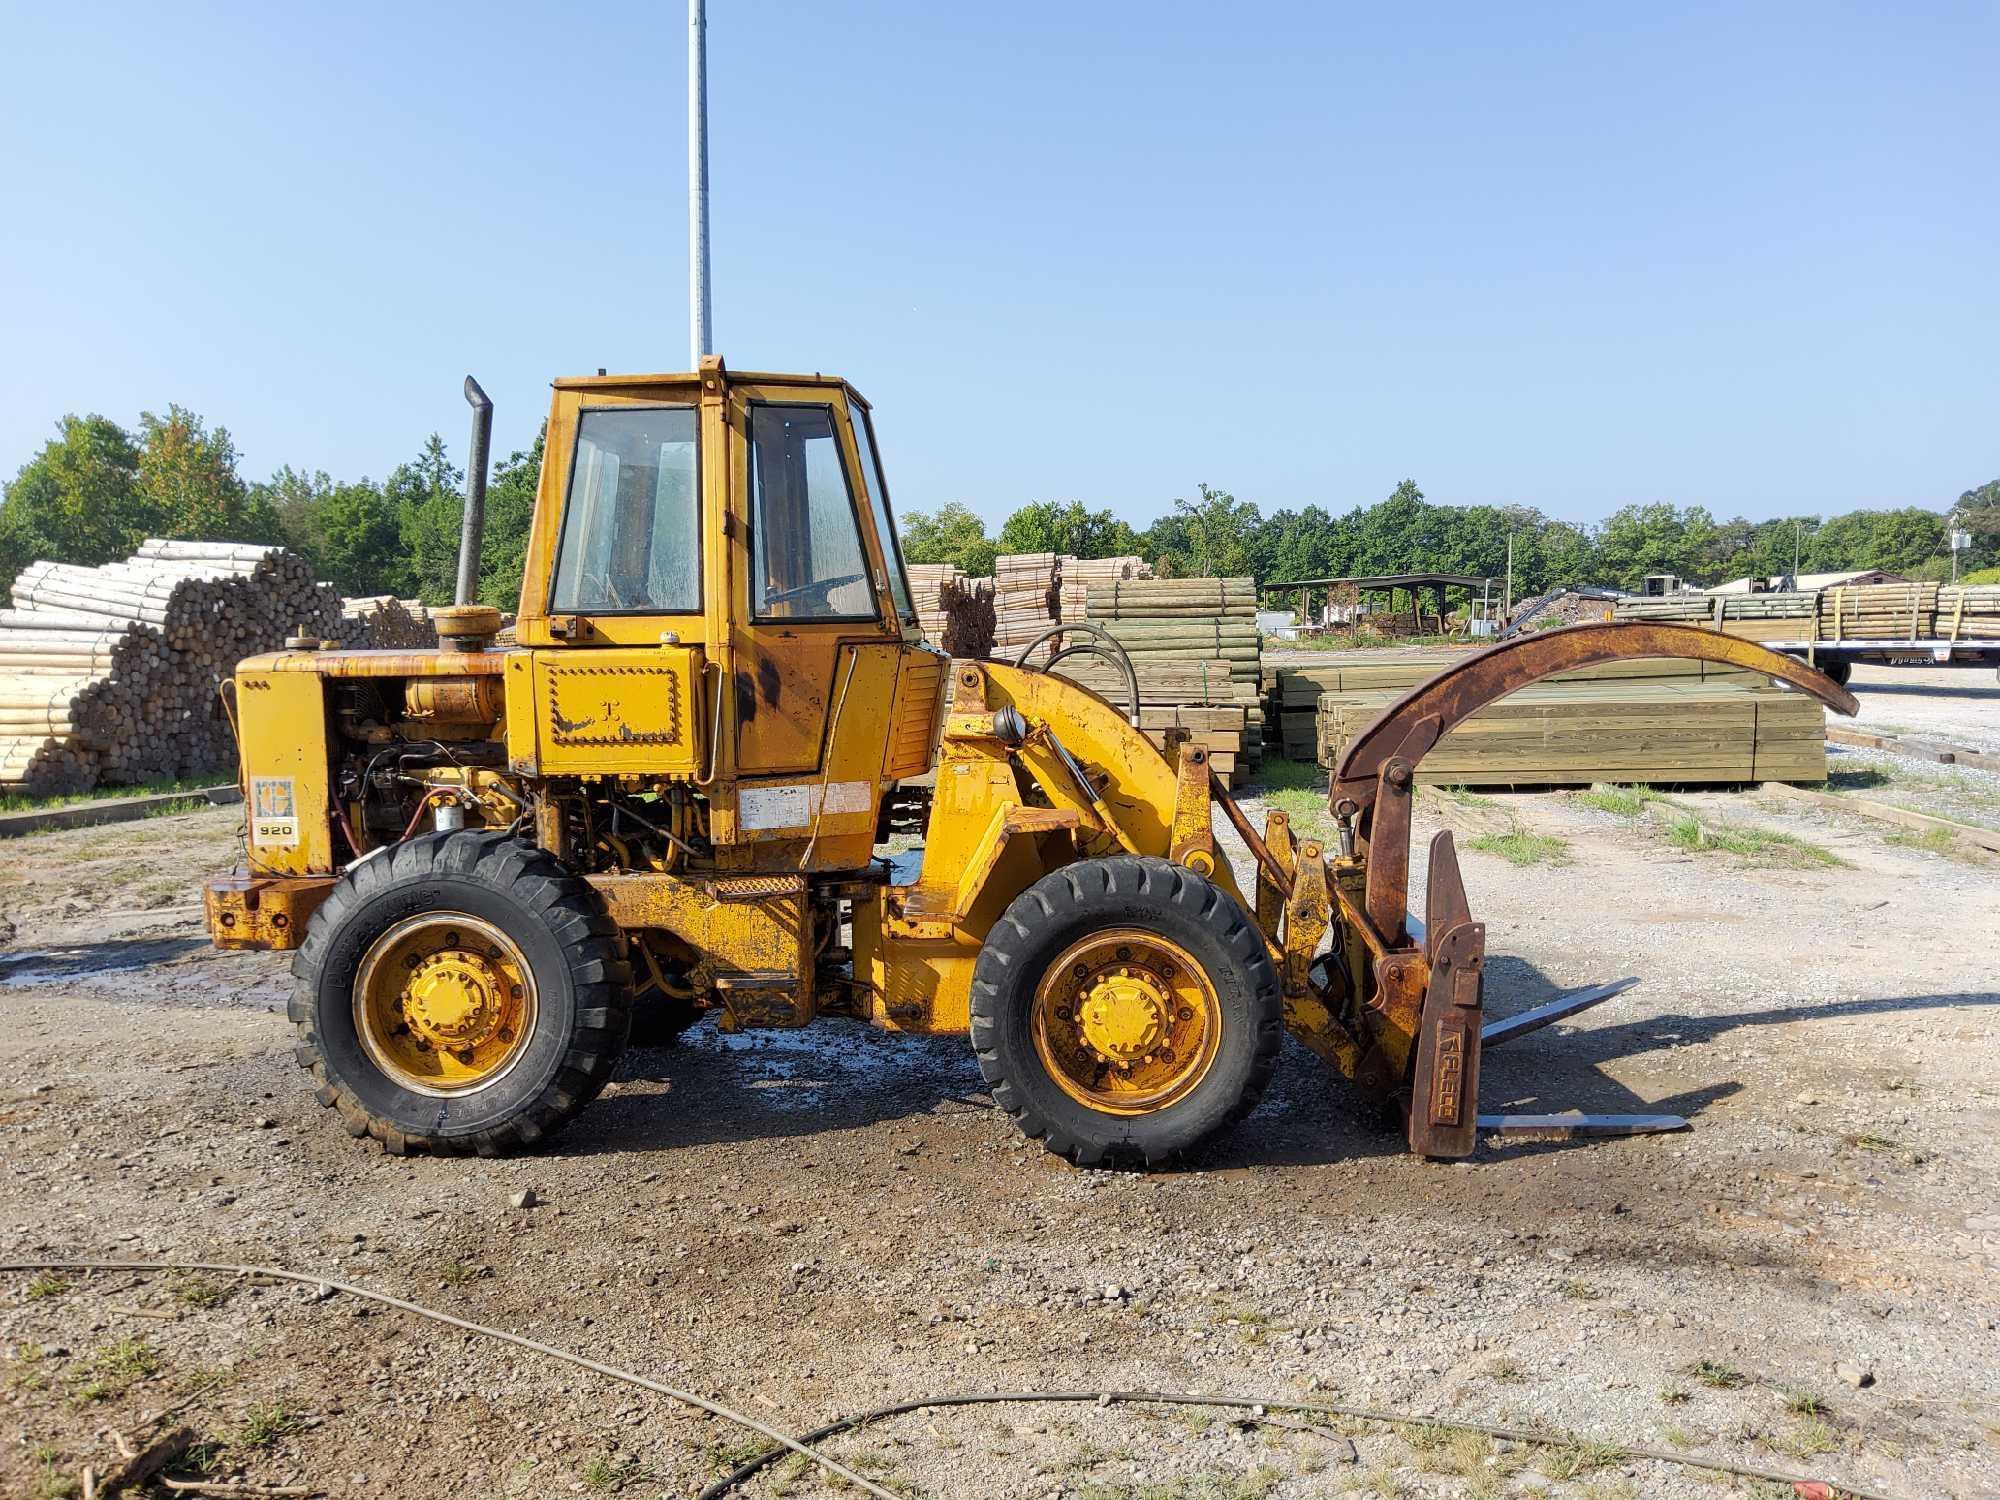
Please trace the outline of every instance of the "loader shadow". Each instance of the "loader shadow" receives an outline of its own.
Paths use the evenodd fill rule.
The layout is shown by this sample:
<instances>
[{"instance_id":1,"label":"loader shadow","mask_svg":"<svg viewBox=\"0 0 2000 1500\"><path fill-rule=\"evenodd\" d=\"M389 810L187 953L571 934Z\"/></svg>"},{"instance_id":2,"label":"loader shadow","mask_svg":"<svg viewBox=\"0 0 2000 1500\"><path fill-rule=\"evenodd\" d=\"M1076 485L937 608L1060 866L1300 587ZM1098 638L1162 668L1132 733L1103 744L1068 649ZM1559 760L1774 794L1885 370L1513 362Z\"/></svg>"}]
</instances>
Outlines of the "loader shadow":
<instances>
[{"instance_id":1,"label":"loader shadow","mask_svg":"<svg viewBox=\"0 0 2000 1500\"><path fill-rule=\"evenodd\" d=\"M62 945L0 953L0 987L22 987L73 982L96 975L129 971L171 962L211 946L205 936L195 937L114 939L96 943Z\"/></svg>"},{"instance_id":2,"label":"loader shadow","mask_svg":"<svg viewBox=\"0 0 2000 1500\"><path fill-rule=\"evenodd\" d=\"M818 1134L833 1130L858 1129L960 1109L985 1111L993 1106L965 1036L915 1037L881 1032L864 1022L823 1018L802 1029L725 1035L705 1020L668 1049L633 1047L621 1062L616 1080L639 1087L618 1089L592 1103L553 1148L558 1154L646 1151Z\"/></svg>"},{"instance_id":3,"label":"loader shadow","mask_svg":"<svg viewBox=\"0 0 2000 1500\"><path fill-rule=\"evenodd\" d=\"M921 1038L882 1033L859 1021L823 1020L797 1031L723 1035L704 1022L670 1049L632 1048L619 1067L619 1087L592 1104L550 1149L561 1155L627 1154L854 1130L957 1111L994 1108L966 1037ZM1691 1053L1679 1069L1704 1080L1663 1095L1640 1095L1606 1071L1607 1066L1648 1051L1700 1047L1737 1030L1811 1019L1871 1017L1951 1007L2000 1005L2000 991L1864 999L1706 1015L1670 1010L1619 1021L1618 1007L1645 1006L1644 985L1608 1005L1486 1053L1481 1082L1482 1112L1550 1113L1564 1111L1680 1114L1696 1125L1707 1108L1756 1081L1741 1062ZM1402 1128L1289 1037L1265 1099L1249 1119L1188 1158L1187 1167L1210 1171L1273 1165L1321 1165L1405 1154ZM1497 954L1488 963L1487 1020L1499 1020L1547 1002L1566 989L1523 960ZM1527 1152L1592 1149L1595 1140L1486 1142L1468 1164L1503 1161Z\"/></svg>"},{"instance_id":4,"label":"loader shadow","mask_svg":"<svg viewBox=\"0 0 2000 1500\"><path fill-rule=\"evenodd\" d=\"M2000 699L2000 686L1945 686L1913 682L1905 683L1871 681L1863 684L1851 684L1851 691L1865 705L1870 698L1878 694L1902 697L1957 699Z\"/></svg>"}]
</instances>

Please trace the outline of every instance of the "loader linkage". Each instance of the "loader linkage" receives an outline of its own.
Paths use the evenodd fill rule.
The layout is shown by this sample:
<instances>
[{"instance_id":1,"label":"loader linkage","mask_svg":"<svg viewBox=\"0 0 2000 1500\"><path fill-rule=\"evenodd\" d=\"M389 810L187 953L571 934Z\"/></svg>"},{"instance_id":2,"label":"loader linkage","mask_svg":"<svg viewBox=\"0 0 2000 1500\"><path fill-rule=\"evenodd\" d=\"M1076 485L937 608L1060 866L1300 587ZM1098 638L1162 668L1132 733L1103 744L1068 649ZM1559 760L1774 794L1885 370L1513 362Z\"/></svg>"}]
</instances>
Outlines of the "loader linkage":
<instances>
[{"instance_id":1,"label":"loader linkage","mask_svg":"<svg viewBox=\"0 0 2000 1500\"><path fill-rule=\"evenodd\" d=\"M1685 1128L1688 1122L1674 1115L1480 1114L1478 1106L1482 1052L1608 1001L1638 982L1631 978L1571 992L1527 1012L1488 1025L1482 1009L1486 927L1471 917L1451 832L1442 830L1430 842L1423 920L1408 912L1411 821L1416 765L1451 728L1479 709L1530 682L1598 662L1645 657L1684 657L1740 666L1780 679L1845 715L1858 711L1852 695L1797 660L1716 632L1652 621L1577 626L1515 640L1466 657L1387 708L1349 744L1332 776L1329 800L1339 843L1330 856L1316 841L1295 841L1286 814L1273 812L1259 840L1219 783L1213 793L1249 845L1257 864L1256 912L1279 963L1288 1026L1301 1040L1373 1098L1402 1107L1410 1150L1427 1158L1470 1156L1481 1133L1567 1137L1648 1133Z\"/></svg>"}]
</instances>

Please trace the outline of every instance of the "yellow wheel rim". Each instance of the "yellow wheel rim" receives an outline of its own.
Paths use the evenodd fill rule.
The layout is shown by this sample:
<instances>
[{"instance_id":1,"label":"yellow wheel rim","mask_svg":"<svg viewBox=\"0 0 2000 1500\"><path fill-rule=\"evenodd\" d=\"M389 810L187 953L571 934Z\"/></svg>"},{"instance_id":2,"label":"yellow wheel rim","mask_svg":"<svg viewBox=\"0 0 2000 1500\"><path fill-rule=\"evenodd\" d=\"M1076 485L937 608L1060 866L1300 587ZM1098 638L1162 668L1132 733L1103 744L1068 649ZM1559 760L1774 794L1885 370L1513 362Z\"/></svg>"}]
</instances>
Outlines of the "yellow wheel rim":
<instances>
[{"instance_id":1,"label":"yellow wheel rim","mask_svg":"<svg viewBox=\"0 0 2000 1500\"><path fill-rule=\"evenodd\" d=\"M1031 1021L1034 1044L1044 1068L1065 1093L1095 1111L1137 1116L1161 1110L1187 1095L1200 1083L1216 1057L1221 1037L1221 1009L1216 993L1200 965L1184 948L1156 934L1133 928L1115 928L1091 935L1067 948L1049 967L1036 990Z\"/></svg>"},{"instance_id":2,"label":"yellow wheel rim","mask_svg":"<svg viewBox=\"0 0 2000 1500\"><path fill-rule=\"evenodd\" d=\"M433 1096L460 1095L488 1087L506 1074L523 1053L536 1025L537 995L532 973L518 945L493 924L464 913L434 912L407 919L381 935L362 957L353 991L353 1015L358 1037L371 1060L399 1086Z\"/></svg>"}]
</instances>

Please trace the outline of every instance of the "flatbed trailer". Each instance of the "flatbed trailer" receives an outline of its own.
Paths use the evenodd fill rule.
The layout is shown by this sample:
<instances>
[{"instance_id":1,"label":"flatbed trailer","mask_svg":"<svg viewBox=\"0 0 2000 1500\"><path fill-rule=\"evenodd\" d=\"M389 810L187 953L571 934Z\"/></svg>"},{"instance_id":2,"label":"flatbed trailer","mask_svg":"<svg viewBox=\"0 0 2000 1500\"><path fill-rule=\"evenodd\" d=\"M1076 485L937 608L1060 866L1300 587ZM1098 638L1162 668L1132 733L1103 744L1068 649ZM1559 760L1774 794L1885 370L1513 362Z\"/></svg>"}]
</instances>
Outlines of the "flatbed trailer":
<instances>
[{"instance_id":1,"label":"flatbed trailer","mask_svg":"<svg viewBox=\"0 0 2000 1500\"><path fill-rule=\"evenodd\" d=\"M2000 677L2000 639L1962 640L1931 638L1927 639L1803 640L1770 640L1763 642L1772 650L1800 658L1843 686L1848 682L1854 662L1916 665L1993 666Z\"/></svg>"}]
</instances>

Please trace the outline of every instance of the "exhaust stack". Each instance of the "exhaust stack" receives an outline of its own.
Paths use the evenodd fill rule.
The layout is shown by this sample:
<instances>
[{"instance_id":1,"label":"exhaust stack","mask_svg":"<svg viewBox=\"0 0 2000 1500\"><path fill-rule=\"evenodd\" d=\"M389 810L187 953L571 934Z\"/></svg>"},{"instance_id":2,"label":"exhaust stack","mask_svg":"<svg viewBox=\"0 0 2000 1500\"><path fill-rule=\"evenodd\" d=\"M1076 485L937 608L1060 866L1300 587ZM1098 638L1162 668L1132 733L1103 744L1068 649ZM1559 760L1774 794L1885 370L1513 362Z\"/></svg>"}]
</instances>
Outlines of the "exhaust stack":
<instances>
[{"instance_id":1,"label":"exhaust stack","mask_svg":"<svg viewBox=\"0 0 2000 1500\"><path fill-rule=\"evenodd\" d=\"M483 534L488 462L493 405L473 376L467 375L463 394L473 410L466 484L466 496L454 603L467 606L476 602L480 558Z\"/></svg>"}]
</instances>

